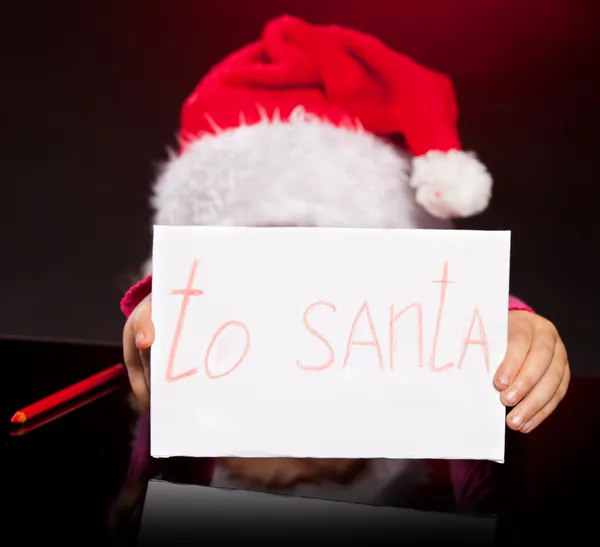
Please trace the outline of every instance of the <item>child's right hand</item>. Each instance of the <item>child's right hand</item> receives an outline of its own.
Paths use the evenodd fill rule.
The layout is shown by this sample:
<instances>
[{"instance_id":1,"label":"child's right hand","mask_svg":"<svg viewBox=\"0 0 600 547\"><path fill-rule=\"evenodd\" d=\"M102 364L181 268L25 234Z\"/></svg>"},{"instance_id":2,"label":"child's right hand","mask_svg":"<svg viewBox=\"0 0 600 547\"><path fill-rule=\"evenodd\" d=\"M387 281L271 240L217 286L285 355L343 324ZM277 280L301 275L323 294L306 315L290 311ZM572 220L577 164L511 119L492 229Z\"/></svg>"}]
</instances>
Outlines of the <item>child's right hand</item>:
<instances>
[{"instance_id":1,"label":"child's right hand","mask_svg":"<svg viewBox=\"0 0 600 547\"><path fill-rule=\"evenodd\" d=\"M151 295L148 295L134 310L129 317L124 327L123 336L124 359L132 389L139 403L144 410L149 410L150 402L150 349L155 337L154 328L151 317Z\"/></svg>"}]
</instances>

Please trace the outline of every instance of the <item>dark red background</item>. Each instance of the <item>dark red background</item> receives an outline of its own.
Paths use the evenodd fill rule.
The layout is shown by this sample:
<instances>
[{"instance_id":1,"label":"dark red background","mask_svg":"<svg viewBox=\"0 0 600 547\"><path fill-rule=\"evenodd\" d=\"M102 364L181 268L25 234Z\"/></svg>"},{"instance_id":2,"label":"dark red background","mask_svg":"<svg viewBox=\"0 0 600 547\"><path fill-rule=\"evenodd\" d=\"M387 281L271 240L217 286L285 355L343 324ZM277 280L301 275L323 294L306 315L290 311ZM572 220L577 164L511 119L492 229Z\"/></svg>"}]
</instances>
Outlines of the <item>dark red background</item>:
<instances>
[{"instance_id":1,"label":"dark red background","mask_svg":"<svg viewBox=\"0 0 600 547\"><path fill-rule=\"evenodd\" d=\"M119 342L122 322L117 303L130 275L147 255L150 242L148 192L156 163L165 159L164 145L174 143L180 104L212 63L258 36L266 19L288 12L316 22L346 25L377 35L390 45L453 77L462 110L461 131L465 146L477 150L496 178L493 206L482 216L460 223L462 227L513 230L512 291L558 324L570 351L574 370L581 372L600 372L600 363L594 350L600 300L595 284L595 263L600 245L595 219L597 209L600 108L600 8L595 0L145 0L86 2L59 0L52 2L13 2L0 14L0 154L1 207L0 334Z\"/></svg>"}]
</instances>

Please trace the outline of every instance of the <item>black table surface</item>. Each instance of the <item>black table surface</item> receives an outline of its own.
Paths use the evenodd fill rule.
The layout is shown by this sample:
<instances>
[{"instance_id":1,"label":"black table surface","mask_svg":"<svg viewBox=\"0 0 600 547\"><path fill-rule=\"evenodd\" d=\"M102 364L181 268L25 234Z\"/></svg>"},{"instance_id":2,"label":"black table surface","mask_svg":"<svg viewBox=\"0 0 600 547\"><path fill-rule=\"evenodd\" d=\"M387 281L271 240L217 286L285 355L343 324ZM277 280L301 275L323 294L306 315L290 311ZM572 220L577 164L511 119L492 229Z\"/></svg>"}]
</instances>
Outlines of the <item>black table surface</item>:
<instances>
[{"instance_id":1,"label":"black table surface","mask_svg":"<svg viewBox=\"0 0 600 547\"><path fill-rule=\"evenodd\" d=\"M132 415L127 400L127 392L124 388L22 436L11 436L10 419L15 411L123 360L121 348L81 343L62 343L22 340L1 340L0 346L5 372L2 388L1 407L7 430L3 448L5 453L2 494L9 513L10 530L18 530L20 538L37 537L43 529L48 539L65 540L68 536L88 543L89 538L100 538L104 528L105 512L118 492L128 464Z\"/></svg>"},{"instance_id":2,"label":"black table surface","mask_svg":"<svg viewBox=\"0 0 600 547\"><path fill-rule=\"evenodd\" d=\"M71 539L88 543L103 539L107 510L120 491L127 469L134 417L128 403L128 390L123 388L25 435L10 436L9 420L15 411L52 393L122 360L122 348L77 342L73 343L32 340L0 340L0 347L5 373L2 385L1 407L7 430L3 447L3 484L1 489L8 512L4 532L9 536L18 529L20 540L39 538L42 533L47 540L65 541ZM511 511L509 526L517 526L523 530L521 537L534 540L543 536L556 539L593 524L587 517L600 507L597 494L600 483L595 448L600 436L600 377L574 377L569 394L549 421L529 436L508 434L512 449L505 466L514 481L513 498L508 500Z\"/></svg>"}]
</instances>

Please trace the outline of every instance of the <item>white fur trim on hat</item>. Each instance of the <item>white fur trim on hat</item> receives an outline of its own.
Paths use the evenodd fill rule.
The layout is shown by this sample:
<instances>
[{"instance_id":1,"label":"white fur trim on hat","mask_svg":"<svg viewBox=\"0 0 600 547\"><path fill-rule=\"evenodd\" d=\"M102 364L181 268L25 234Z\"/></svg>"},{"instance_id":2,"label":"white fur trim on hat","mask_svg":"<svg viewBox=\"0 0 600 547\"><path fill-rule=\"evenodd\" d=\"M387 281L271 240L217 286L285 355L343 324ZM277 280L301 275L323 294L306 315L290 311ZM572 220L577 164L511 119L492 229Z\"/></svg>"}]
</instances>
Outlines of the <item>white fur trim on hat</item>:
<instances>
[{"instance_id":1,"label":"white fur trim on hat","mask_svg":"<svg viewBox=\"0 0 600 547\"><path fill-rule=\"evenodd\" d=\"M230 225L253 226L283 225L372 228L451 228L451 223L433 217L417 204L409 179L411 156L367 132L357 128L338 127L323 121L296 116L288 120L263 120L256 124L224 130L216 135L206 135L189 144L180 155L172 158L166 165L155 186L152 201L155 212L154 223L170 225Z\"/></svg>"},{"instance_id":2,"label":"white fur trim on hat","mask_svg":"<svg viewBox=\"0 0 600 547\"><path fill-rule=\"evenodd\" d=\"M416 189L416 201L433 216L443 219L466 217L478 214L485 210L491 198L492 180L491 176L484 165L479 161L473 153L454 150L443 152L433 150L423 155L413 158L413 170L410 184Z\"/></svg>"}]
</instances>

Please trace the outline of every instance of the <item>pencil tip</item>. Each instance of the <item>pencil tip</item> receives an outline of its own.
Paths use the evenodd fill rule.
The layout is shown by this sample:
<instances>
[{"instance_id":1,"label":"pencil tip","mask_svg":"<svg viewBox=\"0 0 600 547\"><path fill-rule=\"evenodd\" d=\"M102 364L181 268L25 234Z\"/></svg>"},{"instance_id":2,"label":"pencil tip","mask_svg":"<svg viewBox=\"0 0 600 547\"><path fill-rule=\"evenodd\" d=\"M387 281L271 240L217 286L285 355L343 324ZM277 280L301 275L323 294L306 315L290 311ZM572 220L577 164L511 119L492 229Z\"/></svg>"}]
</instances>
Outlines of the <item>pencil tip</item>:
<instances>
[{"instance_id":1,"label":"pencil tip","mask_svg":"<svg viewBox=\"0 0 600 547\"><path fill-rule=\"evenodd\" d=\"M24 412L20 411L19 411L15 413L11 419L11 423L15 423L24 424L27 419L27 418Z\"/></svg>"}]
</instances>

